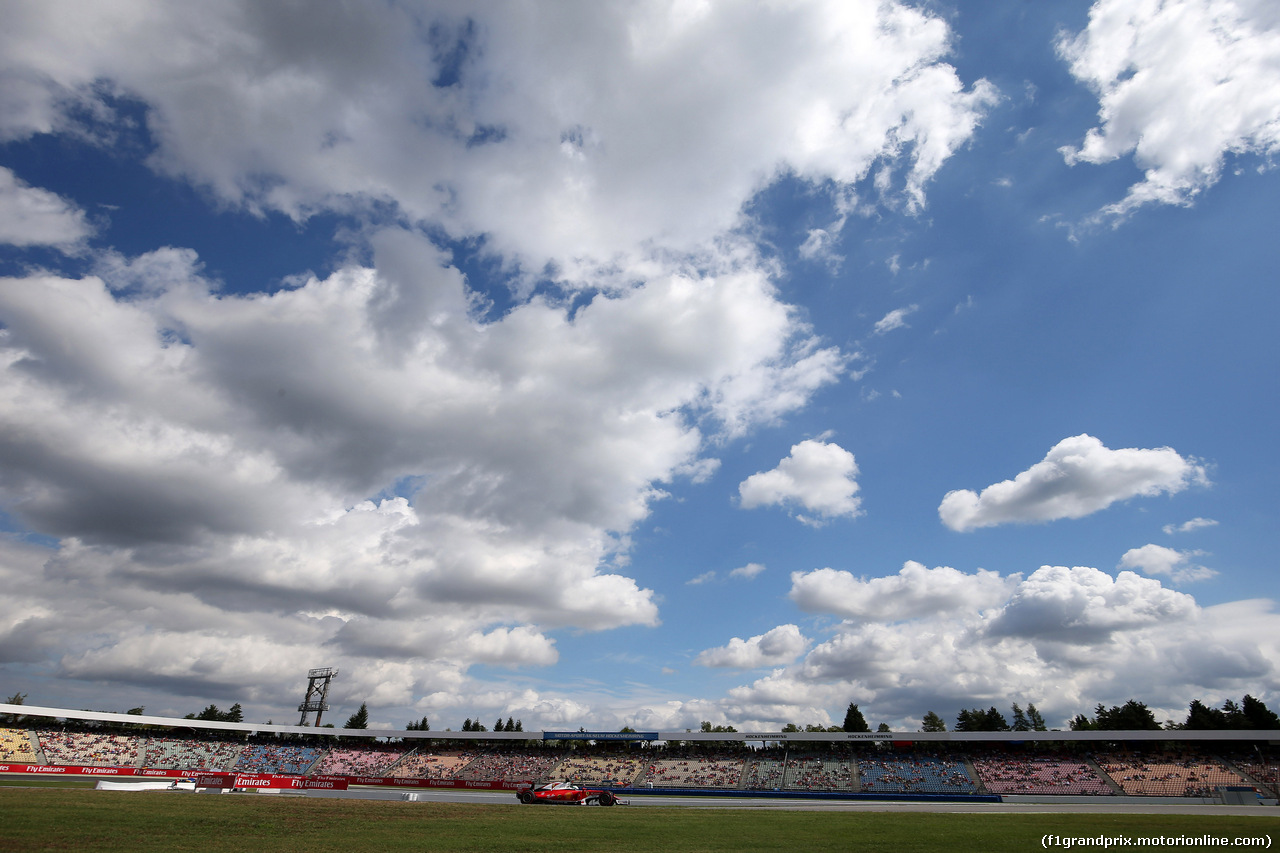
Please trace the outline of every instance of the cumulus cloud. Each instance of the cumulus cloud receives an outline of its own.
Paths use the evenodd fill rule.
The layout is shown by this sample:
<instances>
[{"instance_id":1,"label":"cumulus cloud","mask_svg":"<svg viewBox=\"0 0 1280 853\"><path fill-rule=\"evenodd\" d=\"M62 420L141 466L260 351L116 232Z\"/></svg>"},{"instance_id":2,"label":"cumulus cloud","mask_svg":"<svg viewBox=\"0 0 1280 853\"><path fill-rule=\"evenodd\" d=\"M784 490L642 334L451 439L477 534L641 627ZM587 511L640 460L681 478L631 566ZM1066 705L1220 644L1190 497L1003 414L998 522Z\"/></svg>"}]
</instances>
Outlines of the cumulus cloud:
<instances>
[{"instance_id":1,"label":"cumulus cloud","mask_svg":"<svg viewBox=\"0 0 1280 853\"><path fill-rule=\"evenodd\" d=\"M745 640L735 637L725 646L703 651L695 658L694 663L702 666L747 669L790 663L807 648L810 642L795 624L786 624Z\"/></svg>"},{"instance_id":2,"label":"cumulus cloud","mask_svg":"<svg viewBox=\"0 0 1280 853\"><path fill-rule=\"evenodd\" d=\"M1177 493L1193 483L1207 483L1206 469L1194 459L1184 458L1171 448L1110 450L1093 436L1081 435L1062 440L1049 451L1045 458L1011 480L1001 481L978 492L959 490L947 493L938 508L942 522L955 531L965 531L1008 523L1032 523L1085 516L1132 497Z\"/></svg>"},{"instance_id":3,"label":"cumulus cloud","mask_svg":"<svg viewBox=\"0 0 1280 853\"><path fill-rule=\"evenodd\" d=\"M743 509L780 505L799 505L817 517L799 516L806 524L819 524L836 517L855 517L861 513L856 480L858 469L853 455L837 445L815 440L806 440L792 446L790 454L773 470L753 474L739 485L740 502Z\"/></svg>"},{"instance_id":4,"label":"cumulus cloud","mask_svg":"<svg viewBox=\"0 0 1280 853\"><path fill-rule=\"evenodd\" d=\"M729 574L731 578L747 580L753 579L766 570L766 566L762 564L753 562L731 570Z\"/></svg>"},{"instance_id":5,"label":"cumulus cloud","mask_svg":"<svg viewBox=\"0 0 1280 853\"><path fill-rule=\"evenodd\" d=\"M1129 569L1138 569L1149 575L1162 575L1170 577L1176 584L1192 581L1210 579L1218 574L1214 570L1192 562L1196 558L1203 556L1205 552L1197 550L1189 550L1181 551L1153 544L1149 544L1138 548L1130 549L1122 557L1118 567Z\"/></svg>"},{"instance_id":6,"label":"cumulus cloud","mask_svg":"<svg viewBox=\"0 0 1280 853\"><path fill-rule=\"evenodd\" d=\"M355 676L342 689L425 710L462 703L473 663L544 666L558 657L553 632L659 624L655 593L624 573L630 534L676 477L705 482L719 464L702 451L797 410L846 371L847 356L817 338L772 283L777 270L740 239L751 199L783 174L844 197L921 210L927 183L972 133L997 96L986 80L965 85L945 59L951 44L946 21L907 4L827 0L784 7L574 4L550 10L512 1L476 9L426 3L310 9L219 0L187 8L52 0L12 9L0 34L0 140L61 133L103 147L145 121L149 166L235 208L293 216L361 215L352 260L273 293L221 294L192 250L176 245L137 255L100 251L85 276L36 273L0 285L0 506L28 530L58 541L4 564L3 647L10 660L58 660L63 675L178 691L239 687L254 697L296 702L289 675L316 664L314 650ZM854 457L835 445L807 441L743 492L744 505L795 504L818 520L858 514ZM91 234L81 210L5 171L0 177L0 238L19 245L69 246ZM494 319L446 250L425 235L480 244L509 278L511 305ZM495 693L493 701L570 723L586 712L581 702ZM700 712L690 705L653 710L653 720ZM182 646L184 655L165 665L162 650Z\"/></svg>"},{"instance_id":7,"label":"cumulus cloud","mask_svg":"<svg viewBox=\"0 0 1280 853\"><path fill-rule=\"evenodd\" d=\"M82 210L72 203L47 190L30 186L18 179L10 169L0 166L0 242L22 247L33 246L49 246L65 249L71 249L92 235L93 231Z\"/></svg>"},{"instance_id":8,"label":"cumulus cloud","mask_svg":"<svg viewBox=\"0 0 1280 853\"><path fill-rule=\"evenodd\" d=\"M892 310L874 325L874 334L884 334L897 329L906 327L905 318L919 308L915 304Z\"/></svg>"},{"instance_id":9,"label":"cumulus cloud","mask_svg":"<svg viewBox=\"0 0 1280 853\"><path fill-rule=\"evenodd\" d=\"M392 199L412 218L430 219L458 237L484 233L494 249L540 271L551 260L571 279L647 252L647 246L702 252L738 223L743 202L784 171L811 182L853 187L874 170L898 175L897 201L919 209L928 180L969 137L997 95L985 80L966 88L945 59L951 37L944 20L906 4L825 0L785 7L707 5L692 11L660 2L614 7L585 1L548 10L510 1L462 11L442 3L314 10L225 1L204 3L198 13L143 5L87 8L67 0L34 5L10 16L0 47L11 68L0 132L11 138L56 129L72 121L59 106L88 102L109 118L111 106L98 90L125 92L146 102L157 167L188 177L232 203L304 217L318 209L349 206L363 199Z\"/></svg>"},{"instance_id":10,"label":"cumulus cloud","mask_svg":"<svg viewBox=\"0 0 1280 853\"><path fill-rule=\"evenodd\" d=\"M1054 725L1065 725L1068 716L1099 702L1118 705L1136 694L1154 708L1184 709L1189 697L1216 691L1228 696L1280 686L1276 664L1280 617L1271 601L1257 600L1202 607L1189 595L1164 588L1159 580L1124 571L1114 577L1095 568L1045 566L1025 576L950 575L951 570L917 568L865 581L834 577L830 571L793 574L792 599L805 600L814 611L848 618L794 664L784 666L755 681L728 691L719 706L783 723L805 718L798 709L855 701L878 718L910 724L930 709L947 715L965 707L1034 702ZM935 575L958 582L967 606L913 605L912 580L922 586ZM900 589L910 603L873 620L862 616L872 608L859 602ZM820 583L839 583L826 608L814 593Z\"/></svg>"},{"instance_id":11,"label":"cumulus cloud","mask_svg":"<svg viewBox=\"0 0 1280 853\"><path fill-rule=\"evenodd\" d=\"M992 571L980 570L973 574L966 574L950 567L928 568L916 561L907 561L897 575L870 579L857 578L849 572L829 568L792 573L790 597L801 609L811 612L829 613L860 621L889 622L946 614L954 611L977 612L1002 604L1021 577L1017 575L1003 577Z\"/></svg>"},{"instance_id":12,"label":"cumulus cloud","mask_svg":"<svg viewBox=\"0 0 1280 853\"><path fill-rule=\"evenodd\" d=\"M1219 525L1216 520L1201 517L1197 517L1178 525L1171 524L1165 525L1162 529L1166 535L1172 535L1176 533L1185 533Z\"/></svg>"},{"instance_id":13,"label":"cumulus cloud","mask_svg":"<svg viewBox=\"0 0 1280 853\"><path fill-rule=\"evenodd\" d=\"M1187 204L1218 180L1226 157L1249 154L1272 155L1280 150L1280 20L1271 4L1249 0L1186 0L1154 4L1137 0L1099 0L1093 4L1085 31L1060 39L1057 50L1069 64L1073 75L1099 93L1101 125L1089 131L1081 145L1062 149L1068 163L1105 163L1131 154L1144 176L1122 199L1103 210L1105 216L1122 216L1147 203Z\"/></svg>"},{"instance_id":14,"label":"cumulus cloud","mask_svg":"<svg viewBox=\"0 0 1280 853\"><path fill-rule=\"evenodd\" d=\"M1019 636L1081 644L1089 644L1108 639L1114 631L1187 621L1195 612L1195 603L1190 596L1163 588L1158 581L1126 571L1114 577L1091 567L1042 567L1019 585L1007 603L989 624L991 636Z\"/></svg>"}]
</instances>

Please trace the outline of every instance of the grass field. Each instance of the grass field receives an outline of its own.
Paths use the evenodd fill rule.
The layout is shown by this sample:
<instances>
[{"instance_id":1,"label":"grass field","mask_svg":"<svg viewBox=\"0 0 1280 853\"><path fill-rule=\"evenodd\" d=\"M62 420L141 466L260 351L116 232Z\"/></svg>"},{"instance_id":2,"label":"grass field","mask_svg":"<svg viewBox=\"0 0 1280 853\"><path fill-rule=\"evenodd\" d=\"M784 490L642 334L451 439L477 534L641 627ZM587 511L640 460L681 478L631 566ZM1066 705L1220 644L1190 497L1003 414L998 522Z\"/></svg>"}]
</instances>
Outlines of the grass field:
<instances>
[{"instance_id":1,"label":"grass field","mask_svg":"<svg viewBox=\"0 0 1280 853\"><path fill-rule=\"evenodd\" d=\"M318 853L334 851L620 851L627 853L681 853L685 851L983 851L1025 851L1041 848L1041 836L1255 836L1272 835L1280 843L1280 819L1269 816L1247 817L1218 816L942 814L699 809L526 807L320 799L259 795L211 796L165 792L125 793L29 788L0 790L0 850L9 851L240 851ZM1223 849L1215 846L1179 849Z\"/></svg>"}]
</instances>

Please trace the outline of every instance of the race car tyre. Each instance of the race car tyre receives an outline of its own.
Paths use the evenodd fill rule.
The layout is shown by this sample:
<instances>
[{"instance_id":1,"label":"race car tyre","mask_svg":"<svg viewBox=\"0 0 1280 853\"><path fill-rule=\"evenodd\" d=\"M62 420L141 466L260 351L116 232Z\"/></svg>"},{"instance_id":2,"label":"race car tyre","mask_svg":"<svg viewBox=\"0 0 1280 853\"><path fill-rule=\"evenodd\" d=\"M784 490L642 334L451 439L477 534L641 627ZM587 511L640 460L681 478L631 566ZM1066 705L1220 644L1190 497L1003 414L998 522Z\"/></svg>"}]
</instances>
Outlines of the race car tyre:
<instances>
[{"instance_id":1,"label":"race car tyre","mask_svg":"<svg viewBox=\"0 0 1280 853\"><path fill-rule=\"evenodd\" d=\"M601 806L611 806L615 804L616 799L612 793L606 791L601 793L598 801Z\"/></svg>"},{"instance_id":2,"label":"race car tyre","mask_svg":"<svg viewBox=\"0 0 1280 853\"><path fill-rule=\"evenodd\" d=\"M523 804L531 804L533 801L533 794L529 791L522 791L518 793L518 800Z\"/></svg>"}]
</instances>

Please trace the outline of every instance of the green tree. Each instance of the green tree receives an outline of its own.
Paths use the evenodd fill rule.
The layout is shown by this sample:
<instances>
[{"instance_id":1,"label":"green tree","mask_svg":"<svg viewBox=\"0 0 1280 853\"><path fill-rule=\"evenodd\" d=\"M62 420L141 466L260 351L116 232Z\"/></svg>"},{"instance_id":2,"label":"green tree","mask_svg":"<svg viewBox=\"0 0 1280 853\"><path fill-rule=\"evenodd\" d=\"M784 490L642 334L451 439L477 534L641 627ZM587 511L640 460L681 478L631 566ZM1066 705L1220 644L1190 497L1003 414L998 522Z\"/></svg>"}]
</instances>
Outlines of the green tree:
<instances>
[{"instance_id":1,"label":"green tree","mask_svg":"<svg viewBox=\"0 0 1280 853\"><path fill-rule=\"evenodd\" d=\"M1069 724L1070 731L1085 731L1096 730L1098 727L1095 721L1082 714L1078 714L1072 718Z\"/></svg>"},{"instance_id":2,"label":"green tree","mask_svg":"<svg viewBox=\"0 0 1280 853\"><path fill-rule=\"evenodd\" d=\"M1042 716L1034 704L1029 703L1026 712L1033 731L1047 731L1047 727Z\"/></svg>"},{"instance_id":3,"label":"green tree","mask_svg":"<svg viewBox=\"0 0 1280 853\"><path fill-rule=\"evenodd\" d=\"M16 726L21 725L26 718L25 716L17 714L0 714L0 723ZM5 704L14 705L24 705L27 694L19 692L3 700Z\"/></svg>"},{"instance_id":4,"label":"green tree","mask_svg":"<svg viewBox=\"0 0 1280 853\"><path fill-rule=\"evenodd\" d=\"M1096 728L1100 730L1158 730L1162 728L1146 705L1134 699L1130 699L1122 706L1114 706L1109 709L1099 703L1095 709L1095 718Z\"/></svg>"},{"instance_id":5,"label":"green tree","mask_svg":"<svg viewBox=\"0 0 1280 853\"><path fill-rule=\"evenodd\" d=\"M347 729L367 729L369 717L367 703L362 703L358 710L351 715L346 722L343 727Z\"/></svg>"},{"instance_id":6,"label":"green tree","mask_svg":"<svg viewBox=\"0 0 1280 853\"><path fill-rule=\"evenodd\" d=\"M713 726L709 721L702 721L700 731L709 733L713 732L718 733L732 733L737 731L735 727L724 725L717 725Z\"/></svg>"},{"instance_id":7,"label":"green tree","mask_svg":"<svg viewBox=\"0 0 1280 853\"><path fill-rule=\"evenodd\" d=\"M882 733L888 733L892 731L892 730L887 723L880 723L877 728L877 732Z\"/></svg>"},{"instance_id":8,"label":"green tree","mask_svg":"<svg viewBox=\"0 0 1280 853\"><path fill-rule=\"evenodd\" d=\"M1198 698L1190 702L1188 716L1183 725L1183 729L1196 730L1214 730L1226 728L1223 712L1204 705Z\"/></svg>"},{"instance_id":9,"label":"green tree","mask_svg":"<svg viewBox=\"0 0 1280 853\"><path fill-rule=\"evenodd\" d=\"M922 726L921 731L926 732L943 732L947 731L945 722L938 714L931 710L926 713L922 719Z\"/></svg>"},{"instance_id":10,"label":"green tree","mask_svg":"<svg viewBox=\"0 0 1280 853\"><path fill-rule=\"evenodd\" d=\"M841 729L846 732L870 732L871 730L858 706L851 702L846 712Z\"/></svg>"},{"instance_id":11,"label":"green tree","mask_svg":"<svg viewBox=\"0 0 1280 853\"><path fill-rule=\"evenodd\" d=\"M1242 713L1252 728L1262 730L1280 730L1280 719L1275 712L1269 710L1263 702L1247 694L1243 697L1242 706Z\"/></svg>"},{"instance_id":12,"label":"green tree","mask_svg":"<svg viewBox=\"0 0 1280 853\"><path fill-rule=\"evenodd\" d=\"M425 716L419 721L410 721L406 727L406 731L430 731L429 722L427 716Z\"/></svg>"},{"instance_id":13,"label":"green tree","mask_svg":"<svg viewBox=\"0 0 1280 853\"><path fill-rule=\"evenodd\" d=\"M513 717L509 716L504 726L503 731L508 732L515 732L515 723Z\"/></svg>"},{"instance_id":14,"label":"green tree","mask_svg":"<svg viewBox=\"0 0 1280 853\"><path fill-rule=\"evenodd\" d=\"M1233 700L1228 699L1224 701L1222 708L1222 713L1228 729L1246 729L1251 727L1240 706Z\"/></svg>"},{"instance_id":15,"label":"green tree","mask_svg":"<svg viewBox=\"0 0 1280 853\"><path fill-rule=\"evenodd\" d=\"M1010 731L1010 726L1001 713L994 706L985 712L979 709L962 709L957 716L955 731L960 732L979 732Z\"/></svg>"},{"instance_id":16,"label":"green tree","mask_svg":"<svg viewBox=\"0 0 1280 853\"><path fill-rule=\"evenodd\" d=\"M1031 730L1031 725L1019 704L1015 702L1012 705L1013 722L1011 728L1013 731L1024 732Z\"/></svg>"}]
</instances>

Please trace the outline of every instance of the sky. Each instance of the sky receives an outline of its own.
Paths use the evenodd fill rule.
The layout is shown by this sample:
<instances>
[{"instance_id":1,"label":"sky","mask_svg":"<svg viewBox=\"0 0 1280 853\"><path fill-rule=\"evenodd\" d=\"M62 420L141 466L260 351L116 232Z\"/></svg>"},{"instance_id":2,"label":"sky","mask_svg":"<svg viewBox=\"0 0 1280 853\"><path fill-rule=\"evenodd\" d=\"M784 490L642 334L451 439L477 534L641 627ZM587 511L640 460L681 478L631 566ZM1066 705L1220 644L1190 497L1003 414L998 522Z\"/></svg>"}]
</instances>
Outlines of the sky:
<instances>
[{"instance_id":1,"label":"sky","mask_svg":"<svg viewBox=\"0 0 1280 853\"><path fill-rule=\"evenodd\" d=\"M915 731L924 713L1035 704L1050 725L1136 697L1164 720L1250 694L1280 708L1280 615L1276 607L1280 270L1280 7L1268 0L1100 0L1088 2L458 2L417 0L305 3L0 0L0 522L0 692L36 705L177 715L241 702L247 721L294 722L309 667L336 666L330 723L368 704L371 727L399 728L426 715L433 730L514 717L528 730L695 730L702 721L749 730L839 723L853 702L871 724Z\"/></svg>"}]
</instances>

